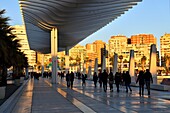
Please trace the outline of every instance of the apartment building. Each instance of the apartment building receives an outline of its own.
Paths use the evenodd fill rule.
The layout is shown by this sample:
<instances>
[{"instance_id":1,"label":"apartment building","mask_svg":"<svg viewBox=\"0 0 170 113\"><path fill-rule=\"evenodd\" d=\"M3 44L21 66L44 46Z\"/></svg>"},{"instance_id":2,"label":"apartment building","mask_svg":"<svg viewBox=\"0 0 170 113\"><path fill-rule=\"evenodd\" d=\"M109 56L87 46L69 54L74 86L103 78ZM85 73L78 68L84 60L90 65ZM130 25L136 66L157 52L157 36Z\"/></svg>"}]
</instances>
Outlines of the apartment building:
<instances>
[{"instance_id":1,"label":"apartment building","mask_svg":"<svg viewBox=\"0 0 170 113\"><path fill-rule=\"evenodd\" d=\"M29 66L31 66L35 67L36 65L36 52L32 50L30 50L30 49L26 33L25 26L23 25L16 25L11 27L15 28L12 30L12 32L13 34L17 36L15 37L21 41L19 42L21 45L20 50L26 54L27 59L28 57L28 62Z\"/></svg>"}]
</instances>

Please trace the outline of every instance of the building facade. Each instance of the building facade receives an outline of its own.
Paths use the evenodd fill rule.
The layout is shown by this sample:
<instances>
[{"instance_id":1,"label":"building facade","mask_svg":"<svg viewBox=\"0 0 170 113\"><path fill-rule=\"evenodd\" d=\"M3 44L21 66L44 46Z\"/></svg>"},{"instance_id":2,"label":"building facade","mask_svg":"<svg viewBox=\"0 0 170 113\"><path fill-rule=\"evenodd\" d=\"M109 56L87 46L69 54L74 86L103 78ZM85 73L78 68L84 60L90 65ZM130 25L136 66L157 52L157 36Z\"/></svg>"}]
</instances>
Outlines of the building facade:
<instances>
[{"instance_id":1,"label":"building facade","mask_svg":"<svg viewBox=\"0 0 170 113\"><path fill-rule=\"evenodd\" d=\"M127 44L127 39L129 39L125 36L121 35L116 35L118 36L113 36L109 39L108 44L109 42L108 46L110 46L108 48L109 52L109 56L113 56L115 54L113 53L121 54L124 49L125 51Z\"/></svg>"},{"instance_id":2,"label":"building facade","mask_svg":"<svg viewBox=\"0 0 170 113\"><path fill-rule=\"evenodd\" d=\"M96 54L97 52L98 64L101 64L101 48L104 48L104 46L106 43L101 40L95 40L97 41L93 42L93 49Z\"/></svg>"},{"instance_id":3,"label":"building facade","mask_svg":"<svg viewBox=\"0 0 170 113\"><path fill-rule=\"evenodd\" d=\"M160 44L161 58L161 65L164 66L165 60L164 58L165 56L170 57L170 34L163 34L165 35L161 36L160 40Z\"/></svg>"},{"instance_id":4,"label":"building facade","mask_svg":"<svg viewBox=\"0 0 170 113\"><path fill-rule=\"evenodd\" d=\"M134 50L134 54L135 68L140 70L142 67L141 60L144 55L146 58L145 68L148 68L149 66L150 50L150 45L146 44L128 44L125 50L123 50L121 54L123 57L123 63L122 61L123 65L123 69L124 67L126 71L128 70L129 66L128 64L127 66L127 60L129 63L130 55L130 50Z\"/></svg>"},{"instance_id":5,"label":"building facade","mask_svg":"<svg viewBox=\"0 0 170 113\"><path fill-rule=\"evenodd\" d=\"M82 70L83 65L84 61L85 58L86 60L86 50L85 46L82 46L78 44L76 46L72 47L69 51L69 55L70 59L69 57L70 63L70 70L73 71L78 71Z\"/></svg>"},{"instance_id":6,"label":"building facade","mask_svg":"<svg viewBox=\"0 0 170 113\"><path fill-rule=\"evenodd\" d=\"M110 58L113 57L114 53L117 53L119 57L121 54L123 57L122 61L121 61L118 56L118 67L121 67L123 70L128 71L129 66L130 50L134 50L135 66L136 69L141 69L142 67L142 62L141 60L144 55L146 57L145 66L143 67L148 68L149 68L150 50L150 48L152 44L156 44L156 38L151 34L140 34L138 35L134 35L130 37L132 38L128 38L125 36L120 35L116 36L112 36L109 40L109 56Z\"/></svg>"},{"instance_id":7,"label":"building facade","mask_svg":"<svg viewBox=\"0 0 170 113\"><path fill-rule=\"evenodd\" d=\"M156 39L153 34L140 34L136 35L132 35L130 39L131 39L131 44L156 44Z\"/></svg>"},{"instance_id":8,"label":"building facade","mask_svg":"<svg viewBox=\"0 0 170 113\"><path fill-rule=\"evenodd\" d=\"M15 37L20 40L21 47L19 48L23 53L24 51L24 53L28 59L28 63L30 67L31 66L35 67L36 65L36 52L32 50L31 51L29 46L27 37L25 27L24 25L16 25L11 27L15 28L12 30L12 33L17 36Z\"/></svg>"}]
</instances>

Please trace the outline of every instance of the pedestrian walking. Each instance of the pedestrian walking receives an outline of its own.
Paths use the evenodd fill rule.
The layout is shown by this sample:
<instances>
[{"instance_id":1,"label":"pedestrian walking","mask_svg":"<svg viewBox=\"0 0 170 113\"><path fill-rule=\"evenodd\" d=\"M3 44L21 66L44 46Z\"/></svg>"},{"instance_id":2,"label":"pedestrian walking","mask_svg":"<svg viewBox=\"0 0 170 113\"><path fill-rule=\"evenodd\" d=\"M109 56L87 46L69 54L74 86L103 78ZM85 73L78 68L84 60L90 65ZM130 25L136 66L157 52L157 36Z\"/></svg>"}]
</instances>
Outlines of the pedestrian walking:
<instances>
[{"instance_id":1,"label":"pedestrian walking","mask_svg":"<svg viewBox=\"0 0 170 113\"><path fill-rule=\"evenodd\" d=\"M115 83L117 88L117 92L121 91L119 90L119 86L121 82L121 75L120 74L122 73L116 72L115 77Z\"/></svg>"},{"instance_id":2,"label":"pedestrian walking","mask_svg":"<svg viewBox=\"0 0 170 113\"><path fill-rule=\"evenodd\" d=\"M68 74L67 72L66 77L67 87L70 87L70 74L68 70Z\"/></svg>"},{"instance_id":3,"label":"pedestrian walking","mask_svg":"<svg viewBox=\"0 0 170 113\"><path fill-rule=\"evenodd\" d=\"M150 83L153 83L153 80L152 75L149 71L149 69L146 69L146 72L144 73L144 77L146 85L147 91L148 91L148 95L150 95Z\"/></svg>"},{"instance_id":4,"label":"pedestrian walking","mask_svg":"<svg viewBox=\"0 0 170 113\"><path fill-rule=\"evenodd\" d=\"M71 71L70 77L71 89L73 88L74 77L74 73L72 72Z\"/></svg>"},{"instance_id":5,"label":"pedestrian walking","mask_svg":"<svg viewBox=\"0 0 170 113\"><path fill-rule=\"evenodd\" d=\"M96 72L94 72L93 78L95 89L97 87L97 83L98 77Z\"/></svg>"},{"instance_id":6,"label":"pedestrian walking","mask_svg":"<svg viewBox=\"0 0 170 113\"><path fill-rule=\"evenodd\" d=\"M82 73L82 86L86 86L86 78L88 77L84 76L86 75Z\"/></svg>"},{"instance_id":7,"label":"pedestrian walking","mask_svg":"<svg viewBox=\"0 0 170 113\"><path fill-rule=\"evenodd\" d=\"M104 72L102 74L102 79L104 92L108 91L107 90L107 86L108 74L104 68Z\"/></svg>"},{"instance_id":8,"label":"pedestrian walking","mask_svg":"<svg viewBox=\"0 0 170 113\"><path fill-rule=\"evenodd\" d=\"M130 86L131 82L131 77L129 73L129 71L127 71L124 77L124 80L126 88L126 92L128 92L128 88L132 93L132 90Z\"/></svg>"},{"instance_id":9,"label":"pedestrian walking","mask_svg":"<svg viewBox=\"0 0 170 113\"><path fill-rule=\"evenodd\" d=\"M113 92L113 89L114 77L112 72L110 72L108 78L109 80L110 92Z\"/></svg>"},{"instance_id":10,"label":"pedestrian walking","mask_svg":"<svg viewBox=\"0 0 170 113\"><path fill-rule=\"evenodd\" d=\"M100 69L99 72L98 76L99 80L100 88L102 88L102 74Z\"/></svg>"},{"instance_id":11,"label":"pedestrian walking","mask_svg":"<svg viewBox=\"0 0 170 113\"><path fill-rule=\"evenodd\" d=\"M60 74L61 78L61 81L63 77L64 79L64 72L61 72L61 76Z\"/></svg>"},{"instance_id":12,"label":"pedestrian walking","mask_svg":"<svg viewBox=\"0 0 170 113\"><path fill-rule=\"evenodd\" d=\"M141 95L139 96L144 95L144 83L145 85L144 76L144 72L141 70L139 73L138 77L137 78L136 85L139 81L139 95Z\"/></svg>"}]
</instances>

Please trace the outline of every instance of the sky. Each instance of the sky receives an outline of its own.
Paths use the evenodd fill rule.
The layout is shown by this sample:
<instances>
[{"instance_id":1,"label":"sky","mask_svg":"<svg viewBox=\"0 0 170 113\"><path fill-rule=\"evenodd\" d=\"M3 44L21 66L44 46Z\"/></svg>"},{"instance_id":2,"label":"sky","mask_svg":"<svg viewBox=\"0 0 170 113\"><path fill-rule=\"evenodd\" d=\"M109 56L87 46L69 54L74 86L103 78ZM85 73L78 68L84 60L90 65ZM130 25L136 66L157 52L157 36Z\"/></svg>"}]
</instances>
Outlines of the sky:
<instances>
[{"instance_id":1,"label":"sky","mask_svg":"<svg viewBox=\"0 0 170 113\"><path fill-rule=\"evenodd\" d=\"M139 4L133 7L133 8L126 12L118 18L105 26L82 41L80 43L81 45L85 45L85 44L94 42L96 40L102 40L107 43L111 36L120 35L126 35L129 39L131 35L142 34L153 34L157 39L158 48L159 50L160 41L159 41L161 36L162 36L166 33L170 33L170 0L143 0L142 2L138 3ZM0 0L0 9L5 9L6 11L5 17L6 16L7 16L12 20L8 23L11 25L22 25L22 17L21 17L19 5L18 0Z\"/></svg>"}]
</instances>

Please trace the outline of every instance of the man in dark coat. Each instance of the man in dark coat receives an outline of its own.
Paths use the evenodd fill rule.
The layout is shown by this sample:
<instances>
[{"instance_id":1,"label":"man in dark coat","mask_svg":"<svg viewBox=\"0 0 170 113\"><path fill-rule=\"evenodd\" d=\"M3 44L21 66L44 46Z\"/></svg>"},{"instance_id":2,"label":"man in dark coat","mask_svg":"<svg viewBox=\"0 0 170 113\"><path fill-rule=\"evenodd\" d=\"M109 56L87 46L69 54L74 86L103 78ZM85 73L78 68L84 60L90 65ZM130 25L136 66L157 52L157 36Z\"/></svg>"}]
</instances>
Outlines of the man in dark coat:
<instances>
[{"instance_id":1,"label":"man in dark coat","mask_svg":"<svg viewBox=\"0 0 170 113\"><path fill-rule=\"evenodd\" d=\"M132 90L130 86L131 82L131 77L129 73L129 71L127 71L124 77L124 80L126 88L126 92L128 92L128 87L131 92L132 92Z\"/></svg>"},{"instance_id":2,"label":"man in dark coat","mask_svg":"<svg viewBox=\"0 0 170 113\"><path fill-rule=\"evenodd\" d=\"M105 93L107 90L107 84L108 74L105 69L104 72L102 74L102 79L104 91Z\"/></svg>"},{"instance_id":3,"label":"man in dark coat","mask_svg":"<svg viewBox=\"0 0 170 113\"><path fill-rule=\"evenodd\" d=\"M144 95L144 83L145 85L144 76L144 72L142 71L140 71L138 77L137 78L136 85L139 81L139 94L141 97L141 94Z\"/></svg>"},{"instance_id":4,"label":"man in dark coat","mask_svg":"<svg viewBox=\"0 0 170 113\"><path fill-rule=\"evenodd\" d=\"M148 95L150 95L150 83L153 83L153 80L152 75L149 71L149 69L146 69L146 71L144 75L145 83L146 83L146 87L148 91Z\"/></svg>"},{"instance_id":5,"label":"man in dark coat","mask_svg":"<svg viewBox=\"0 0 170 113\"><path fill-rule=\"evenodd\" d=\"M71 88L73 88L74 77L74 73L72 71L70 75Z\"/></svg>"},{"instance_id":6,"label":"man in dark coat","mask_svg":"<svg viewBox=\"0 0 170 113\"><path fill-rule=\"evenodd\" d=\"M121 73L117 72L116 71L115 78L115 83L117 88L117 92L119 92L119 86L121 82Z\"/></svg>"},{"instance_id":7,"label":"man in dark coat","mask_svg":"<svg viewBox=\"0 0 170 113\"><path fill-rule=\"evenodd\" d=\"M113 92L113 89L114 77L112 72L110 72L108 77L109 79L109 81L110 91Z\"/></svg>"},{"instance_id":8,"label":"man in dark coat","mask_svg":"<svg viewBox=\"0 0 170 113\"><path fill-rule=\"evenodd\" d=\"M98 75L99 80L100 88L102 87L102 74L100 69Z\"/></svg>"},{"instance_id":9,"label":"man in dark coat","mask_svg":"<svg viewBox=\"0 0 170 113\"><path fill-rule=\"evenodd\" d=\"M70 74L68 70L68 74L67 72L66 77L67 87L70 87Z\"/></svg>"},{"instance_id":10,"label":"man in dark coat","mask_svg":"<svg viewBox=\"0 0 170 113\"><path fill-rule=\"evenodd\" d=\"M98 77L96 72L94 72L93 78L95 89L97 87L97 83Z\"/></svg>"}]
</instances>

